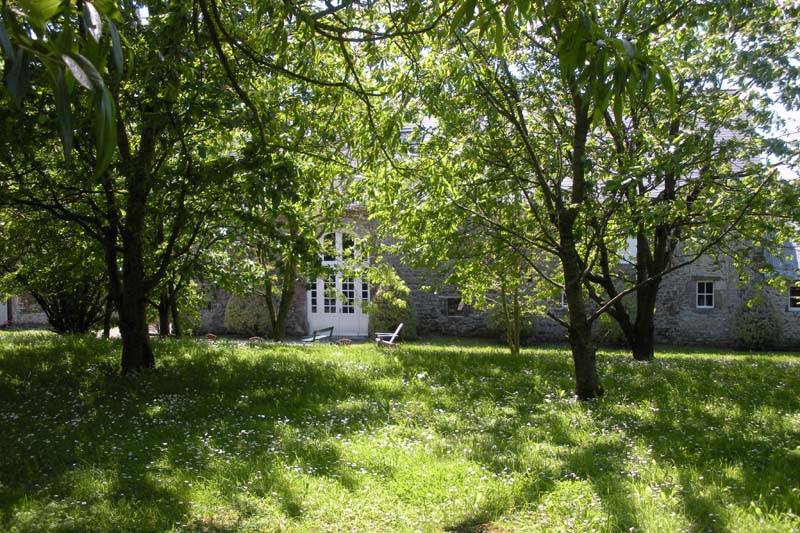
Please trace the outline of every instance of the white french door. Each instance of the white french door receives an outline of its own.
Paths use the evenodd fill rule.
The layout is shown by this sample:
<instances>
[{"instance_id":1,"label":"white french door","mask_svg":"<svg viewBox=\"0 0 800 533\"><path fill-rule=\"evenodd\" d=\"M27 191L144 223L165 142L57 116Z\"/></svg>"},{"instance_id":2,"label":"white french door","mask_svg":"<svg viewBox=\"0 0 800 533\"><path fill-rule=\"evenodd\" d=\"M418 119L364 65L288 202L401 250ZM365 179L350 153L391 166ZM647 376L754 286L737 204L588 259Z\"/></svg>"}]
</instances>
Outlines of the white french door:
<instances>
[{"instance_id":1,"label":"white french door","mask_svg":"<svg viewBox=\"0 0 800 533\"><path fill-rule=\"evenodd\" d=\"M364 307L369 301L369 286L367 281L338 272L325 278L318 278L311 283L307 295L307 314L310 331L334 326L334 336L368 336L368 316ZM341 266L344 258L351 257L355 254L353 237L345 233L337 232L324 235L322 241L326 248L322 258L323 265L334 267Z\"/></svg>"},{"instance_id":2,"label":"white french door","mask_svg":"<svg viewBox=\"0 0 800 533\"><path fill-rule=\"evenodd\" d=\"M309 327L311 331L333 326L335 336L366 336L368 332L368 315L362 306L369 300L369 284L359 278L346 277L340 274L326 278L317 278L307 292L307 306Z\"/></svg>"}]
</instances>

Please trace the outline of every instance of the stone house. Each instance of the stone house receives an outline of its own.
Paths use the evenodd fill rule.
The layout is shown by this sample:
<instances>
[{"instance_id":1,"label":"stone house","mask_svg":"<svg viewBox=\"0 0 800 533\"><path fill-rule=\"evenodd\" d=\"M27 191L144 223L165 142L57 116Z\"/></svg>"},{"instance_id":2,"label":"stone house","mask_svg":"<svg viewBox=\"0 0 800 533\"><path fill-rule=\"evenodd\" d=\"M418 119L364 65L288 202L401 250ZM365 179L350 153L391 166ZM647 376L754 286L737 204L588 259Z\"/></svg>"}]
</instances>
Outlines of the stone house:
<instances>
[{"instance_id":1,"label":"stone house","mask_svg":"<svg viewBox=\"0 0 800 533\"><path fill-rule=\"evenodd\" d=\"M657 342L666 344L729 347L737 347L735 320L752 291L740 281L740 276L730 259L704 256L691 265L675 271L665 277L659 291L655 321ZM298 283L287 327L289 336L303 336L316 329L333 326L335 336L364 337L369 334L369 316L361 304L371 299L374 291L364 279L347 277L340 273L329 278ZM410 289L410 301L417 318L417 331L423 335L450 335L484 337L500 337L489 315L464 304L456 287L440 286L434 291L428 287L437 286L436 277L430 272L405 265L395 256L387 260ZM790 282L789 290L780 292L770 288L762 289L777 315L782 336L779 346L785 349L800 350L800 245L786 244L780 256L764 256L775 271ZM322 236L336 253L322 259L324 264L335 268L359 238L369 235L372 228L363 213L356 211L340 230ZM0 326L45 326L47 318L31 295L10 297L0 308ZM206 296L206 305L200 312L200 323L196 333L237 334L225 325L225 313L231 294L209 286ZM529 341L559 342L566 340L566 331L549 317L534 318L528 337ZM552 302L553 310L563 308L563 302ZM604 339L603 331L598 328L598 338Z\"/></svg>"},{"instance_id":2,"label":"stone house","mask_svg":"<svg viewBox=\"0 0 800 533\"><path fill-rule=\"evenodd\" d=\"M704 256L691 265L675 271L664 278L658 296L655 325L657 342L680 345L735 347L738 339L734 328L735 318L747 301L751 291L740 282L740 277L729 258L715 259ZM328 279L321 278L305 283L298 283L287 333L297 336L309 334L313 330L333 326L335 336L362 337L369 333L369 317L360 302L369 301L373 292L365 280L337 275ZM434 292L436 278L432 273L405 265L397 258L387 258L389 262L411 290L410 298L417 317L417 331L424 335L450 335L488 337L499 335L488 314L464 305L456 287L439 286ZM800 349L800 284L793 284L785 294L771 289L764 289L781 322L783 337L780 346L786 349ZM356 239L369 234L370 226L362 215L351 218L340 230L323 236L336 251L334 255L322 258L325 265L336 267ZM224 324L225 308L230 296L219 290L210 290L206 308L201 311L200 332L229 333ZM792 282L800 280L800 246L786 245L783 257L768 257L775 270ZM529 340L552 342L565 341L566 334L562 327L548 317L534 319ZM563 307L562 302L553 302L553 308Z\"/></svg>"}]
</instances>

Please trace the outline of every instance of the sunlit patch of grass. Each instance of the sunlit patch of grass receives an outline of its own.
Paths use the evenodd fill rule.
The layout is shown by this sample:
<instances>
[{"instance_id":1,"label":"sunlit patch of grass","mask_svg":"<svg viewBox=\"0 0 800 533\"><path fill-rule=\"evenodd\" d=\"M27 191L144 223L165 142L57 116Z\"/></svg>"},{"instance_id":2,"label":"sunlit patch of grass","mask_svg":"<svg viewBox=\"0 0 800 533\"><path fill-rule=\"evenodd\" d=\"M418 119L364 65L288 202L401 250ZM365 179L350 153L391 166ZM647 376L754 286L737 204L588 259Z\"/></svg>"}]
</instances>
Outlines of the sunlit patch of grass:
<instances>
[{"instance_id":1,"label":"sunlit patch of grass","mask_svg":"<svg viewBox=\"0 0 800 533\"><path fill-rule=\"evenodd\" d=\"M800 527L800 358L792 354L755 355L693 350L662 350L654 364L633 363L625 353L610 351L599 356L607 398L583 404L572 399L570 355L558 345L529 348L512 358L500 346L435 338L386 350L369 345L339 346L253 345L185 340L154 341L159 368L132 378L117 375L119 344L86 337L60 337L48 333L2 332L0 342L0 530L17 531L331 531L795 531Z\"/></svg>"}]
</instances>

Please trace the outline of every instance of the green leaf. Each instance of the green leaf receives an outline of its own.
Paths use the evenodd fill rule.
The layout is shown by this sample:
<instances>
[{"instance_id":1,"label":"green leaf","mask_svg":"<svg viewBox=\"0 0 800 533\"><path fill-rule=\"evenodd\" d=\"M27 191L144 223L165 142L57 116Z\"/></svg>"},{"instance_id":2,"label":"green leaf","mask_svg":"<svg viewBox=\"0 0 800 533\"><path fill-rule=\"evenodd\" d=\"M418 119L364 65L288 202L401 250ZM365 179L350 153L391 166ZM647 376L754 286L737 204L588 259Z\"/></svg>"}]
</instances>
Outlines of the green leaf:
<instances>
[{"instance_id":1,"label":"green leaf","mask_svg":"<svg viewBox=\"0 0 800 533\"><path fill-rule=\"evenodd\" d=\"M117 0L92 0L92 2L99 12L104 15L109 19L117 23L123 23L122 15L117 6Z\"/></svg>"},{"instance_id":2,"label":"green leaf","mask_svg":"<svg viewBox=\"0 0 800 533\"><path fill-rule=\"evenodd\" d=\"M85 1L83 10L84 12L84 22L87 30L95 42L99 43L102 36L102 19L100 14L92 2Z\"/></svg>"},{"instance_id":3,"label":"green leaf","mask_svg":"<svg viewBox=\"0 0 800 533\"><path fill-rule=\"evenodd\" d=\"M33 23L40 31L44 24L60 11L61 4L61 0L18 0L20 5L29 13L32 25Z\"/></svg>"},{"instance_id":4,"label":"green leaf","mask_svg":"<svg viewBox=\"0 0 800 533\"><path fill-rule=\"evenodd\" d=\"M97 178L107 169L113 159L117 142L116 133L115 113L113 104L110 93L105 86L100 90L97 102L97 111L95 121L96 152L96 165L94 177Z\"/></svg>"},{"instance_id":5,"label":"green leaf","mask_svg":"<svg viewBox=\"0 0 800 533\"><path fill-rule=\"evenodd\" d=\"M506 32L513 37L516 37L518 34L518 29L515 20L516 8L515 3L509 2L506 8L504 16L504 23Z\"/></svg>"},{"instance_id":6,"label":"green leaf","mask_svg":"<svg viewBox=\"0 0 800 533\"><path fill-rule=\"evenodd\" d=\"M666 94L670 105L670 110L674 111L676 104L676 96L671 74L667 68L663 65L657 65L656 68L660 83Z\"/></svg>"},{"instance_id":7,"label":"green leaf","mask_svg":"<svg viewBox=\"0 0 800 533\"><path fill-rule=\"evenodd\" d=\"M0 20L0 45L3 49L4 55L7 61L11 61L14 55L13 48L10 41L4 24L2 20Z\"/></svg>"},{"instance_id":8,"label":"green leaf","mask_svg":"<svg viewBox=\"0 0 800 533\"><path fill-rule=\"evenodd\" d=\"M452 29L469 25L474 17L474 13L477 2L477 0L465 0L461 5L454 15L452 21Z\"/></svg>"},{"instance_id":9,"label":"green leaf","mask_svg":"<svg viewBox=\"0 0 800 533\"><path fill-rule=\"evenodd\" d=\"M69 101L69 95L64 70L59 70L55 83L55 99L59 128L65 160L69 163L73 144L73 131L72 116Z\"/></svg>"},{"instance_id":10,"label":"green leaf","mask_svg":"<svg viewBox=\"0 0 800 533\"><path fill-rule=\"evenodd\" d=\"M66 66L77 81L88 90L93 91L104 89L105 85L100 74L95 67L90 61L80 54L63 54L62 58Z\"/></svg>"},{"instance_id":11,"label":"green leaf","mask_svg":"<svg viewBox=\"0 0 800 533\"><path fill-rule=\"evenodd\" d=\"M578 58L582 48L585 44L580 27L580 19L574 19L565 27L559 40L557 49L557 53L562 74L565 77L577 67L578 63Z\"/></svg>"},{"instance_id":12,"label":"green leaf","mask_svg":"<svg viewBox=\"0 0 800 533\"><path fill-rule=\"evenodd\" d=\"M624 38L620 38L619 40L628 58L633 58L636 53L636 48L635 44L628 40Z\"/></svg>"},{"instance_id":13,"label":"green leaf","mask_svg":"<svg viewBox=\"0 0 800 533\"><path fill-rule=\"evenodd\" d=\"M114 82L117 83L122 79L124 68L123 55L120 36L116 26L109 18L107 22L112 43L112 55L115 69L114 78Z\"/></svg>"},{"instance_id":14,"label":"green leaf","mask_svg":"<svg viewBox=\"0 0 800 533\"><path fill-rule=\"evenodd\" d=\"M29 67L30 59L24 49L19 48L16 53L6 80L7 89L15 105L19 107L30 88L30 69Z\"/></svg>"}]
</instances>

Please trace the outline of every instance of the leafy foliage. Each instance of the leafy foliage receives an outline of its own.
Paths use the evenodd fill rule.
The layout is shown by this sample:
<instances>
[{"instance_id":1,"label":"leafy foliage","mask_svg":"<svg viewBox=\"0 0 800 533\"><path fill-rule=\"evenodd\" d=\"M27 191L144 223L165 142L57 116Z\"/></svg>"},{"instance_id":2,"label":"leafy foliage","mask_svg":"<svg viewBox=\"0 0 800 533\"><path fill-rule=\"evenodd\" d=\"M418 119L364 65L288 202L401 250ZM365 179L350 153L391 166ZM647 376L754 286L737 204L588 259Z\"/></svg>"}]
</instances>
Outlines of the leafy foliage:
<instances>
[{"instance_id":1,"label":"leafy foliage","mask_svg":"<svg viewBox=\"0 0 800 533\"><path fill-rule=\"evenodd\" d=\"M783 338L783 330L782 321L775 306L764 289L755 288L748 297L737 312L732 325L733 332L740 347L750 350L761 350L774 349L780 346Z\"/></svg>"},{"instance_id":2,"label":"leafy foliage","mask_svg":"<svg viewBox=\"0 0 800 533\"><path fill-rule=\"evenodd\" d=\"M271 331L269 314L263 296L252 294L241 295L232 293L226 305L224 319L224 327L231 333L247 336L265 336Z\"/></svg>"},{"instance_id":3,"label":"leafy foliage","mask_svg":"<svg viewBox=\"0 0 800 533\"><path fill-rule=\"evenodd\" d=\"M384 268L379 270L383 273L381 282L375 286L368 309L369 313L369 332L371 336L378 332L394 332L400 323L404 323L400 334L400 339L417 339L417 318L415 309L411 301L409 289L395 272Z\"/></svg>"},{"instance_id":4,"label":"leafy foliage","mask_svg":"<svg viewBox=\"0 0 800 533\"><path fill-rule=\"evenodd\" d=\"M5 217L0 224L0 271L0 292L7 294L31 294L46 314L50 324L56 331L64 333L84 333L95 327L102 316L107 302L107 285L102 254L93 243L85 241L82 235L69 224L55 222L40 214L17 210L4 212ZM47 231L41 231L46 225Z\"/></svg>"}]
</instances>

